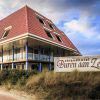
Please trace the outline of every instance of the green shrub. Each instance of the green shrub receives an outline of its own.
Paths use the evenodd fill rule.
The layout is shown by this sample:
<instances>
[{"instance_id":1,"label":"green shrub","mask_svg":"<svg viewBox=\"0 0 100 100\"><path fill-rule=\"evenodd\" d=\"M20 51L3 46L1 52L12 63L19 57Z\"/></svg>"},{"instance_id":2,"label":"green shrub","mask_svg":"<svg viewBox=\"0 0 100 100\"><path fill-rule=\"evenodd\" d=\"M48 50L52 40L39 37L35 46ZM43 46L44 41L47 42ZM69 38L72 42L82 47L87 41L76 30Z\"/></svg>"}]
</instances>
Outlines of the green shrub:
<instances>
[{"instance_id":1,"label":"green shrub","mask_svg":"<svg viewBox=\"0 0 100 100\"><path fill-rule=\"evenodd\" d=\"M25 81L27 78L28 80L28 77L34 74L36 74L36 72L32 71L18 70L2 70L0 73L0 84L4 84L9 81L12 85L16 85L19 79L20 80L22 81L23 79Z\"/></svg>"}]
</instances>

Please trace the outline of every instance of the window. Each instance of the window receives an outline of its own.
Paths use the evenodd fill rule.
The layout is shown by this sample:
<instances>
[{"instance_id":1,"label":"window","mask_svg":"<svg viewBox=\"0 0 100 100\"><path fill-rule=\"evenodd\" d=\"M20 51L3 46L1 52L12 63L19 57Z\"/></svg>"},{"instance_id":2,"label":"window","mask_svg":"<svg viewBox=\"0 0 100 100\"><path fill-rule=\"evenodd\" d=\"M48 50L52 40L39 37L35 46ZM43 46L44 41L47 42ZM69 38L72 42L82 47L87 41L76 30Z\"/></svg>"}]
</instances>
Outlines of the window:
<instances>
[{"instance_id":1,"label":"window","mask_svg":"<svg viewBox=\"0 0 100 100\"><path fill-rule=\"evenodd\" d=\"M53 25L49 23L48 23L50 28L53 29L54 29Z\"/></svg>"},{"instance_id":2,"label":"window","mask_svg":"<svg viewBox=\"0 0 100 100\"><path fill-rule=\"evenodd\" d=\"M7 35L8 35L10 30L5 30L5 31L2 37L3 38L7 37Z\"/></svg>"},{"instance_id":3,"label":"window","mask_svg":"<svg viewBox=\"0 0 100 100\"><path fill-rule=\"evenodd\" d=\"M4 38L8 36L9 32L12 27L13 26L9 26L5 28L4 31L2 38Z\"/></svg>"},{"instance_id":4,"label":"window","mask_svg":"<svg viewBox=\"0 0 100 100\"><path fill-rule=\"evenodd\" d=\"M37 18L41 24L45 24L42 18L38 17Z\"/></svg>"},{"instance_id":5,"label":"window","mask_svg":"<svg viewBox=\"0 0 100 100\"><path fill-rule=\"evenodd\" d=\"M45 31L46 33L49 38L53 38L50 32L46 30Z\"/></svg>"},{"instance_id":6,"label":"window","mask_svg":"<svg viewBox=\"0 0 100 100\"><path fill-rule=\"evenodd\" d=\"M57 35L56 36L57 40L60 42L62 42L61 38Z\"/></svg>"}]
</instances>

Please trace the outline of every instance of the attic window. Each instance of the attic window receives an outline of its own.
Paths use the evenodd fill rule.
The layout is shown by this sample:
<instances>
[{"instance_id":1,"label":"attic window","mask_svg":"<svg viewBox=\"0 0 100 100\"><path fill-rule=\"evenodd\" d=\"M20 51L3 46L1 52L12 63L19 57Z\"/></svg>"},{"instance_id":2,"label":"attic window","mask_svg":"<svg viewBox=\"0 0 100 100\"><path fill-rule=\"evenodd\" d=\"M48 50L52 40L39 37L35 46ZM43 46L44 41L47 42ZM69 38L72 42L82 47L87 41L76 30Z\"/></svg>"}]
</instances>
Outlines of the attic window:
<instances>
[{"instance_id":1,"label":"attic window","mask_svg":"<svg viewBox=\"0 0 100 100\"><path fill-rule=\"evenodd\" d=\"M8 37L6 36L8 35L10 30L6 30L3 35L2 38Z\"/></svg>"},{"instance_id":2,"label":"attic window","mask_svg":"<svg viewBox=\"0 0 100 100\"><path fill-rule=\"evenodd\" d=\"M60 42L62 42L61 38L57 35L56 36L57 40Z\"/></svg>"},{"instance_id":3,"label":"attic window","mask_svg":"<svg viewBox=\"0 0 100 100\"><path fill-rule=\"evenodd\" d=\"M48 23L50 28L53 29L54 29L53 25L49 23Z\"/></svg>"},{"instance_id":4,"label":"attic window","mask_svg":"<svg viewBox=\"0 0 100 100\"><path fill-rule=\"evenodd\" d=\"M4 32L2 38L4 38L8 36L9 32L12 27L13 26L10 26L6 28L5 27Z\"/></svg>"},{"instance_id":5,"label":"attic window","mask_svg":"<svg viewBox=\"0 0 100 100\"><path fill-rule=\"evenodd\" d=\"M45 24L42 18L38 17L37 18L41 24Z\"/></svg>"},{"instance_id":6,"label":"attic window","mask_svg":"<svg viewBox=\"0 0 100 100\"><path fill-rule=\"evenodd\" d=\"M49 31L45 30L46 33L48 37L53 39L53 37Z\"/></svg>"}]
</instances>

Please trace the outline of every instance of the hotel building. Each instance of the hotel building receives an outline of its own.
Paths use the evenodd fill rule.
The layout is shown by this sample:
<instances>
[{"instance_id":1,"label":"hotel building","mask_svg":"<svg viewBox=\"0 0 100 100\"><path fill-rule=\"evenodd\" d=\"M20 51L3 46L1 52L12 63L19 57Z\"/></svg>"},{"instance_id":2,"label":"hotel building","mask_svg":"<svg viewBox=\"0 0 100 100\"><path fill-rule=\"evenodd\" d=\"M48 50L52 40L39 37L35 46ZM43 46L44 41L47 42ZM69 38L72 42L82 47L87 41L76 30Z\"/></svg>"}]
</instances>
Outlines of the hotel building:
<instances>
[{"instance_id":1,"label":"hotel building","mask_svg":"<svg viewBox=\"0 0 100 100\"><path fill-rule=\"evenodd\" d=\"M26 70L37 69L41 72L44 66L48 68L50 70L52 69L54 60L54 57L67 56L76 56L81 54L65 34L55 26L53 22L47 18L37 12L26 6L22 8L8 16L0 21L0 68L1 70L6 69L24 69Z\"/></svg>"}]
</instances>

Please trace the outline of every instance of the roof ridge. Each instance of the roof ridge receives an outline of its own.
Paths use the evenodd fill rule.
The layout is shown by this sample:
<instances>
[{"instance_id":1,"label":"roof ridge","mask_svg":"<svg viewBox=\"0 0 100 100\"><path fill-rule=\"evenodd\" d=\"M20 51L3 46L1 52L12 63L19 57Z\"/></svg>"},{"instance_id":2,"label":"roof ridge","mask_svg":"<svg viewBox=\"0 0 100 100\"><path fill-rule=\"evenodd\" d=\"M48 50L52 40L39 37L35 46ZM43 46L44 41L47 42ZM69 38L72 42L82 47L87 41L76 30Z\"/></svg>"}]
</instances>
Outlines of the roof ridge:
<instances>
[{"instance_id":1,"label":"roof ridge","mask_svg":"<svg viewBox=\"0 0 100 100\"><path fill-rule=\"evenodd\" d=\"M25 18L26 16L26 21L27 31L27 33L29 29L28 20L28 8L30 8L26 5L24 6L25 8L25 14L26 12L25 16L26 14Z\"/></svg>"}]
</instances>

